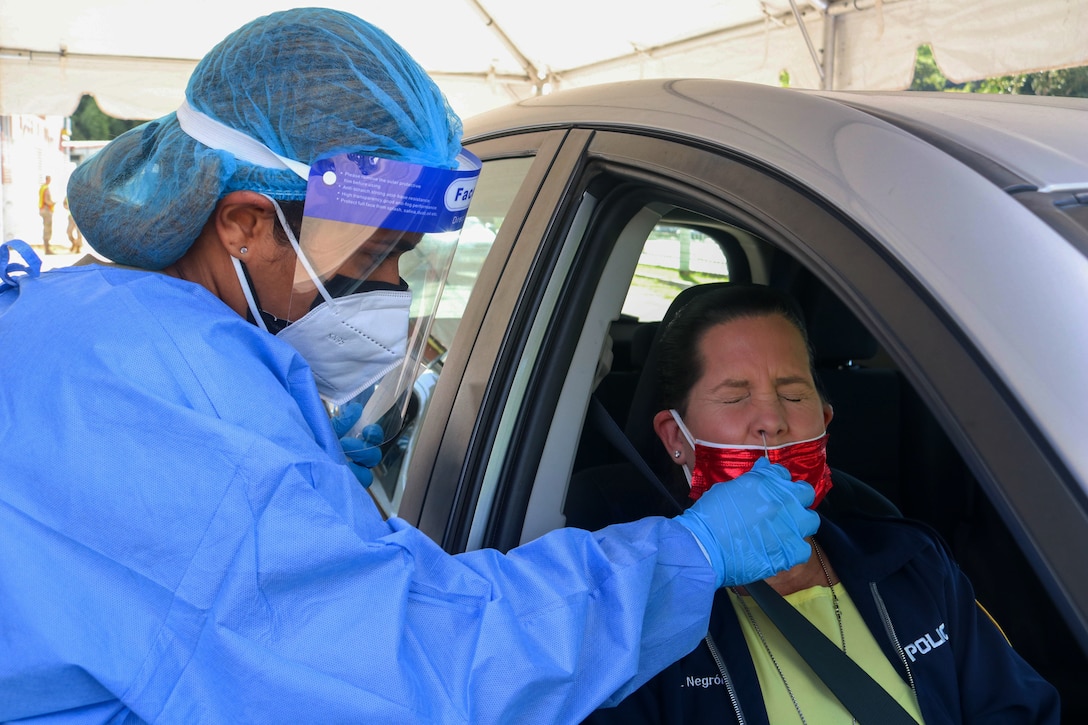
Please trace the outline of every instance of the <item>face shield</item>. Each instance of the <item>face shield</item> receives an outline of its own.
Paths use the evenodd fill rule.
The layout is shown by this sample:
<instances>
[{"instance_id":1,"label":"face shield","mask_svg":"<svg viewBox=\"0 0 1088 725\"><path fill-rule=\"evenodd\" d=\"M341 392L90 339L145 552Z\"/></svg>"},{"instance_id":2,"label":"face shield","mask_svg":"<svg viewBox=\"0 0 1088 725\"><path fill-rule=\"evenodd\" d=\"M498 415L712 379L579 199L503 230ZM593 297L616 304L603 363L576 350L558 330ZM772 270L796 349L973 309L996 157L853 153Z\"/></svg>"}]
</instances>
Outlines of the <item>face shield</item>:
<instances>
[{"instance_id":1,"label":"face shield","mask_svg":"<svg viewBox=\"0 0 1088 725\"><path fill-rule=\"evenodd\" d=\"M310 319L321 314L321 350L315 355L331 359L318 361L300 349L314 370L319 390L332 416L351 401L363 402L363 413L352 433L376 422L388 441L400 431L417 375L428 364L430 331L481 167L479 160L463 149L456 169L435 168L360 154L343 154L317 161L310 169L299 238L291 239L297 258L286 319L295 321L278 334L291 342L296 330L304 334ZM353 356L353 350L362 350L329 330L328 322L341 325L372 351ZM405 292L400 271L402 262L413 267L413 288ZM336 385L323 371L338 370Z\"/></svg>"}]
</instances>

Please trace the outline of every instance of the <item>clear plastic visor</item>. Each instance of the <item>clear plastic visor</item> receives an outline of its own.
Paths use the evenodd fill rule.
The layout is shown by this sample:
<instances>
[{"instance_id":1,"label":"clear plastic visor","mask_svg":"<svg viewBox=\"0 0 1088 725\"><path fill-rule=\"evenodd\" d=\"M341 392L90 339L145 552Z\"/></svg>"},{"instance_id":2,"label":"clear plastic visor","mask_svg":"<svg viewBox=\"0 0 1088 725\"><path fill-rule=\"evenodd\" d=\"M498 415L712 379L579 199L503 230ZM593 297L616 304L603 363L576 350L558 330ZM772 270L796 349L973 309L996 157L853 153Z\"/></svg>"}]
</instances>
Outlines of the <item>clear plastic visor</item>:
<instances>
[{"instance_id":1,"label":"clear plastic visor","mask_svg":"<svg viewBox=\"0 0 1088 725\"><path fill-rule=\"evenodd\" d=\"M461 152L458 169L435 168L360 154L342 154L315 162L310 168L301 229L298 237L299 255L293 279L289 319L294 320L325 299L321 286L332 298L351 294L363 288L366 281L398 284L397 262L400 255L417 249L425 235L439 237L426 245L428 253L450 256L466 216L480 168L479 160L466 151Z\"/></svg>"},{"instance_id":2,"label":"clear plastic visor","mask_svg":"<svg viewBox=\"0 0 1088 725\"><path fill-rule=\"evenodd\" d=\"M430 330L482 164L464 149L458 157L458 169L440 169L359 154L344 154L315 162L310 169L288 315L294 322L323 303L339 297L371 291L403 289L403 278L411 278L411 306L406 329L398 331L407 338L405 358L356 399L364 403L364 414L352 431L357 432L367 425L379 422L386 440L393 438L401 428L416 377L430 363ZM331 414L337 415L339 406L329 405Z\"/></svg>"}]
</instances>

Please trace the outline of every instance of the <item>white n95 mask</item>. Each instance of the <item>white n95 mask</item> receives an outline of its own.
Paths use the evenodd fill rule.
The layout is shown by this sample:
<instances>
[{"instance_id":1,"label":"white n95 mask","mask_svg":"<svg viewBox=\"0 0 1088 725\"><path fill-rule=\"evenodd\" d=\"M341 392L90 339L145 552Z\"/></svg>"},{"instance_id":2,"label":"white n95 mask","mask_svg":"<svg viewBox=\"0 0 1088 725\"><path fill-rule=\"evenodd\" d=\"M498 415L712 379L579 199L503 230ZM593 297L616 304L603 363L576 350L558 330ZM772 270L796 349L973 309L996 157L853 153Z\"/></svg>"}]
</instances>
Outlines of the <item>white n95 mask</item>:
<instances>
[{"instance_id":1,"label":"white n95 mask","mask_svg":"<svg viewBox=\"0 0 1088 725\"><path fill-rule=\"evenodd\" d=\"M409 290L369 290L334 298L313 270L286 220L278 203L271 199L280 223L296 253L298 259L323 301L301 318L274 334L292 346L310 365L319 392L326 401L337 406L346 403L400 365L406 357L412 296ZM239 258L231 258L255 322L267 331L267 326Z\"/></svg>"},{"instance_id":2,"label":"white n95 mask","mask_svg":"<svg viewBox=\"0 0 1088 725\"><path fill-rule=\"evenodd\" d=\"M326 300L303 317L284 328L275 336L292 345L310 365L319 391L323 398L336 405L343 405L397 367L406 356L411 298L410 291L382 291L359 292L345 297Z\"/></svg>"}]
</instances>

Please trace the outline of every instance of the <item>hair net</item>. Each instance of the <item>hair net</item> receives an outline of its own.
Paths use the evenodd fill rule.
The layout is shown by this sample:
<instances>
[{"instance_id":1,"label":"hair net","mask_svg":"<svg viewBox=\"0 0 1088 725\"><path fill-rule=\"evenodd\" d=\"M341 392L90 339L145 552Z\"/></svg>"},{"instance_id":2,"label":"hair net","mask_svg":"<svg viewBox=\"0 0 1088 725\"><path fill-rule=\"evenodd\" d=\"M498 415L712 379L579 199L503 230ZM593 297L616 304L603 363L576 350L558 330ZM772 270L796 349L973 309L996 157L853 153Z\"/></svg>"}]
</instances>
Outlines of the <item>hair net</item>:
<instances>
[{"instance_id":1,"label":"hair net","mask_svg":"<svg viewBox=\"0 0 1088 725\"><path fill-rule=\"evenodd\" d=\"M229 35L200 60L185 90L188 105L225 125L258 140L274 152L308 166L319 158L345 152L359 152L412 163L451 168L460 149L461 123L438 88L411 56L381 30L349 13L323 8L303 8L274 13L254 20ZM69 208L93 249L118 263L158 270L178 260L193 243L223 194L238 190L254 190L285 201L305 198L306 181L290 170L257 165L198 142L183 132L174 113L125 132L74 171L68 185Z\"/></svg>"}]
</instances>

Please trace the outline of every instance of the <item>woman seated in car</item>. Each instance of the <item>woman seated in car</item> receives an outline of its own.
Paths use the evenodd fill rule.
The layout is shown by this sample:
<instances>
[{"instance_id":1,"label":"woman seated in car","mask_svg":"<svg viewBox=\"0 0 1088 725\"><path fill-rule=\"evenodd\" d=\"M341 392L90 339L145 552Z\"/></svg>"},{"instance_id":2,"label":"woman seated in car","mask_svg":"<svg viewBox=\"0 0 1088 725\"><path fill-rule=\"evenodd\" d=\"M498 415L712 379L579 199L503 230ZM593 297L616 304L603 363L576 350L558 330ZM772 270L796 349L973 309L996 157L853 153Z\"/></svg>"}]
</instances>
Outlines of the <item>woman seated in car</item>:
<instances>
[{"instance_id":1,"label":"woman seated in car","mask_svg":"<svg viewBox=\"0 0 1088 725\"><path fill-rule=\"evenodd\" d=\"M765 581L872 677L918 722L1059 722L1059 695L1012 648L1000 630L975 601L972 586L937 535L927 525L896 516L855 513L822 520L808 560ZM661 335L660 383L662 409L653 419L655 431L687 484L689 504L711 486L737 477L765 457L757 466L814 485L816 507L833 486L825 451L832 410L816 384L810 346L800 312L791 298L767 286L736 285L705 293L683 306ZM853 718L742 587L719 590L706 641L613 708L597 710L589 719L592 723L672 722L850 723Z\"/></svg>"}]
</instances>

